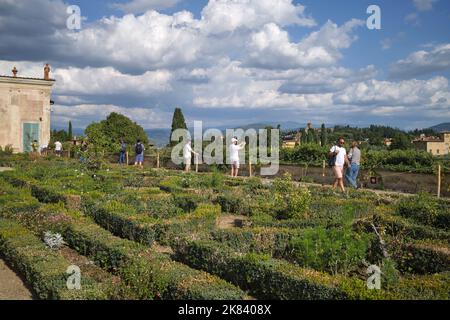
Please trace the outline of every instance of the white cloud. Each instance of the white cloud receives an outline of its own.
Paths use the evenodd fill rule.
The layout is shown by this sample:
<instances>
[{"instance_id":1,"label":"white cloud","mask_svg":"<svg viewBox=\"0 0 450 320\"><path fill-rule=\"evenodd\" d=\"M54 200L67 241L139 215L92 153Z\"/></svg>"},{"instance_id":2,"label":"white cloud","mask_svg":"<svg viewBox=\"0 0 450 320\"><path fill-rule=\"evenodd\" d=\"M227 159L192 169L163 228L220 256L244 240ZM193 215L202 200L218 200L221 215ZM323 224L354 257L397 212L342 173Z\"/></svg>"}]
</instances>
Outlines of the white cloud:
<instances>
[{"instance_id":1,"label":"white cloud","mask_svg":"<svg viewBox=\"0 0 450 320\"><path fill-rule=\"evenodd\" d=\"M414 5L417 9L419 11L429 11L433 9L433 5L439 0L413 0Z\"/></svg>"},{"instance_id":2,"label":"white cloud","mask_svg":"<svg viewBox=\"0 0 450 320\"><path fill-rule=\"evenodd\" d=\"M104 120L111 112L115 112L125 115L145 128L154 128L165 127L171 116L171 114L167 112L156 111L155 109L141 107L133 108L126 108L111 104L102 105L96 104L83 104L74 106L54 105L52 108L52 120L59 123L67 123L68 121L72 121L74 126L80 128L87 126L92 122Z\"/></svg>"},{"instance_id":3,"label":"white cloud","mask_svg":"<svg viewBox=\"0 0 450 320\"><path fill-rule=\"evenodd\" d=\"M406 16L405 17L404 19L407 24L415 25L416 26L420 25L420 21L419 17L417 13L411 13Z\"/></svg>"},{"instance_id":4,"label":"white cloud","mask_svg":"<svg viewBox=\"0 0 450 320\"><path fill-rule=\"evenodd\" d=\"M179 3L182 0L132 0L125 3L115 3L111 5L112 7L123 11L127 13L142 13L147 11L152 10L164 9L172 7Z\"/></svg>"},{"instance_id":5,"label":"white cloud","mask_svg":"<svg viewBox=\"0 0 450 320\"><path fill-rule=\"evenodd\" d=\"M427 74L438 71L444 71L450 68L450 43L448 44L442 44L436 46L429 51L422 50L412 53L405 59L400 60L393 64L390 69L390 75L394 78L411 78Z\"/></svg>"},{"instance_id":6,"label":"white cloud","mask_svg":"<svg viewBox=\"0 0 450 320\"><path fill-rule=\"evenodd\" d=\"M63 33L59 34L61 41L65 42L70 50L67 54L94 63L106 65L110 64L130 70L146 70L170 66L172 68L193 62L198 58L203 42L196 25L198 21L193 18L192 13L185 11L178 12L173 15L166 15L153 11L149 11L142 15L136 16L130 14L120 18L114 17L104 18L93 25L76 33Z\"/></svg>"},{"instance_id":7,"label":"white cloud","mask_svg":"<svg viewBox=\"0 0 450 320\"><path fill-rule=\"evenodd\" d=\"M241 28L246 28L251 30L258 29L264 25L272 22L282 26L297 24L296 25L311 27L316 24L313 18L304 15L305 7L301 5L294 5L291 0L210 0L206 6L202 9L202 18L201 22L203 30L208 33L217 34L225 32L231 32Z\"/></svg>"},{"instance_id":8,"label":"white cloud","mask_svg":"<svg viewBox=\"0 0 450 320\"><path fill-rule=\"evenodd\" d=\"M274 23L266 24L261 31L252 34L251 39L248 45L249 57L247 65L265 68L277 68L286 69L302 67L317 67L328 66L336 63L341 56L340 49L348 48L357 38L351 34L355 28L364 24L359 20L351 20L340 27L329 21L318 30L296 44L289 41L289 34Z\"/></svg>"},{"instance_id":9,"label":"white cloud","mask_svg":"<svg viewBox=\"0 0 450 320\"><path fill-rule=\"evenodd\" d=\"M449 91L448 84L448 80L443 77L436 77L429 80L408 80L397 82L370 80L353 84L349 86L340 92L335 94L333 100L335 104L352 105L383 106L383 107L392 106L405 106L432 105L436 103L432 98L437 94L445 93Z\"/></svg>"},{"instance_id":10,"label":"white cloud","mask_svg":"<svg viewBox=\"0 0 450 320\"><path fill-rule=\"evenodd\" d=\"M72 95L132 95L136 94L146 96L171 90L170 81L172 77L171 73L166 70L148 71L140 75L135 75L123 74L111 67L99 68L92 68L88 67L83 69L70 67L69 69L57 68L54 72L54 76L56 80L55 90L55 94Z\"/></svg>"},{"instance_id":11,"label":"white cloud","mask_svg":"<svg viewBox=\"0 0 450 320\"><path fill-rule=\"evenodd\" d=\"M261 109L272 108L305 109L316 106L331 104L331 94L291 94L279 92L279 89L283 82L282 80L270 79L254 79L252 76L252 70L241 67L241 62L235 61L221 60L218 65L208 70L209 83L194 85L194 98L193 102L195 106L203 108L257 108Z\"/></svg>"}]
</instances>

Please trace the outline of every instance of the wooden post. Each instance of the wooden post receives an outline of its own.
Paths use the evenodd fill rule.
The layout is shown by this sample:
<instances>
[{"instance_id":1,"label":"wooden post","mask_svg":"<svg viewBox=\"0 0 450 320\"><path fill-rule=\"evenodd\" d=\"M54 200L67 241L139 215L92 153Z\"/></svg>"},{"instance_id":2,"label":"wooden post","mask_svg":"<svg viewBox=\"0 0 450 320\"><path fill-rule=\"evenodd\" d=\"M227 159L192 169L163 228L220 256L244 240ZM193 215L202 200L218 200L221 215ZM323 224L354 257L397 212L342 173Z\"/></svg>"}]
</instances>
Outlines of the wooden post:
<instances>
[{"instance_id":1,"label":"wooden post","mask_svg":"<svg viewBox=\"0 0 450 320\"><path fill-rule=\"evenodd\" d=\"M160 156L158 151L157 153L157 167L159 170L160 166Z\"/></svg>"},{"instance_id":2,"label":"wooden post","mask_svg":"<svg viewBox=\"0 0 450 320\"><path fill-rule=\"evenodd\" d=\"M198 156L196 153L195 158L195 168L197 174L198 172Z\"/></svg>"},{"instance_id":3,"label":"wooden post","mask_svg":"<svg viewBox=\"0 0 450 320\"><path fill-rule=\"evenodd\" d=\"M323 167L322 176L325 177L325 160L323 160L322 169Z\"/></svg>"},{"instance_id":4,"label":"wooden post","mask_svg":"<svg viewBox=\"0 0 450 320\"><path fill-rule=\"evenodd\" d=\"M252 164L250 158L249 161L249 175L251 178L253 174L252 173Z\"/></svg>"},{"instance_id":5,"label":"wooden post","mask_svg":"<svg viewBox=\"0 0 450 320\"><path fill-rule=\"evenodd\" d=\"M127 151L126 153L126 164L128 167L129 163L129 156Z\"/></svg>"},{"instance_id":6,"label":"wooden post","mask_svg":"<svg viewBox=\"0 0 450 320\"><path fill-rule=\"evenodd\" d=\"M439 163L438 168L438 182L437 197L440 198L441 188L441 166Z\"/></svg>"}]
</instances>

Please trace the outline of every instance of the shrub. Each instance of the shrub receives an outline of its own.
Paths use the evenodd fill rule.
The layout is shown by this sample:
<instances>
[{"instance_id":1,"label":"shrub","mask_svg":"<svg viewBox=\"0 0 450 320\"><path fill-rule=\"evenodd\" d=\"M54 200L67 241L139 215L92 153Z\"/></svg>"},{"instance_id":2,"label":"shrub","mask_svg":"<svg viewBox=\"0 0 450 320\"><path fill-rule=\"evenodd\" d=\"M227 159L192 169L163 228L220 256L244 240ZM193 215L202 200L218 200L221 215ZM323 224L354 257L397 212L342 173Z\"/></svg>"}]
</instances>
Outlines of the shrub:
<instances>
[{"instance_id":1,"label":"shrub","mask_svg":"<svg viewBox=\"0 0 450 320\"><path fill-rule=\"evenodd\" d=\"M364 282L358 279L349 279L342 277L335 277L310 269L301 268L284 261L270 258L264 255L259 255L252 253L244 255L236 253L217 242L204 240L200 241L192 241L182 240L174 244L175 258L193 267L204 270L228 280L246 290L259 299L278 299L309 300L332 299L366 299L381 298L385 292L375 292L368 290Z\"/></svg>"},{"instance_id":2,"label":"shrub","mask_svg":"<svg viewBox=\"0 0 450 320\"><path fill-rule=\"evenodd\" d=\"M429 241L416 241L399 245L393 242L390 246L390 250L394 253L392 255L398 265L398 269L404 273L427 274L432 274L447 271L449 271L450 261L450 255L446 245L438 242L436 243Z\"/></svg>"},{"instance_id":3,"label":"shrub","mask_svg":"<svg viewBox=\"0 0 450 320\"><path fill-rule=\"evenodd\" d=\"M56 252L46 247L39 238L35 236L29 231L15 222L8 220L0 219L0 247L3 257L11 264L13 268L19 271L30 285L37 297L44 299L108 299L113 285L110 278L104 283L98 283L90 277L85 275L81 279L81 290L71 290L67 289L66 284L67 277L66 270L72 263L66 260ZM115 286L121 286L116 283Z\"/></svg>"},{"instance_id":4,"label":"shrub","mask_svg":"<svg viewBox=\"0 0 450 320\"><path fill-rule=\"evenodd\" d=\"M397 212L401 215L407 218L410 218L420 223L431 225L435 223L439 208L437 199L430 195L426 193L422 192L416 196L408 198L404 198L398 203Z\"/></svg>"},{"instance_id":5,"label":"shrub","mask_svg":"<svg viewBox=\"0 0 450 320\"><path fill-rule=\"evenodd\" d=\"M306 218L309 212L309 209L312 199L311 195L308 189L304 187L295 187L292 181L290 174L286 173L283 179L276 178L273 184L273 189L274 193L273 196L275 200L273 211L277 218L285 219L298 218Z\"/></svg>"},{"instance_id":6,"label":"shrub","mask_svg":"<svg viewBox=\"0 0 450 320\"><path fill-rule=\"evenodd\" d=\"M326 271L335 274L340 273L347 274L357 268L366 256L366 252L369 246L369 236L352 232L351 228L347 227L339 229L336 228L326 229L322 227L317 227L313 229L306 229L302 231L301 235L293 237L288 246L289 256L297 263L304 267L313 268L317 270Z\"/></svg>"}]
</instances>

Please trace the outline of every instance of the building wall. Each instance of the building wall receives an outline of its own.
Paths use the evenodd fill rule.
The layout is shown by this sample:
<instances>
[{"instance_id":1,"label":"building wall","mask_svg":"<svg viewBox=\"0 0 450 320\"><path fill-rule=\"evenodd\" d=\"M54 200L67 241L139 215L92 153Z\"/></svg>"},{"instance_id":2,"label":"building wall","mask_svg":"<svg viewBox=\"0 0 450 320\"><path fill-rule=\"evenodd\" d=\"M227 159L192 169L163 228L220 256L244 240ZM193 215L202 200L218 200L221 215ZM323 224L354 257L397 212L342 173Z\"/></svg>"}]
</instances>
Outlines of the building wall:
<instances>
[{"instance_id":1,"label":"building wall","mask_svg":"<svg viewBox=\"0 0 450 320\"><path fill-rule=\"evenodd\" d=\"M431 153L432 155L437 156L441 155L445 155L449 153L449 149L448 144L447 142L447 147L445 142L427 142L427 151Z\"/></svg>"},{"instance_id":2,"label":"building wall","mask_svg":"<svg viewBox=\"0 0 450 320\"><path fill-rule=\"evenodd\" d=\"M39 123L39 142L40 146L48 144L50 137L50 103L51 89L54 81L18 78L0 77L0 118L1 122L0 129L0 146L3 148L8 145L12 145L14 152L23 152L23 122L35 123Z\"/></svg>"}]
</instances>

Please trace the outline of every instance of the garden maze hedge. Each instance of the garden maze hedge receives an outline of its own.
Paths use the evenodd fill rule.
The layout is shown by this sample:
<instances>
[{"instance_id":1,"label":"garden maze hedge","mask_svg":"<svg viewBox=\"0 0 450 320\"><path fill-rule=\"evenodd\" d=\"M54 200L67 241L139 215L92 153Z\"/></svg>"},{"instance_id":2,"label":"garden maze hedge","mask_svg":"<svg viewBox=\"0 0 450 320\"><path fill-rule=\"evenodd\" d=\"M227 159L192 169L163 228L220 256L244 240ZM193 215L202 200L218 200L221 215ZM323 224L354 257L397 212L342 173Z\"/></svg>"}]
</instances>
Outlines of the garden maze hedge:
<instances>
[{"instance_id":1,"label":"garden maze hedge","mask_svg":"<svg viewBox=\"0 0 450 320\"><path fill-rule=\"evenodd\" d=\"M15 171L0 173L0 255L24 279L37 298L44 299L366 299L448 299L450 290L449 203L423 194L407 199L400 198L387 201L370 192L351 191L348 198L321 188L296 187L287 176L266 184L256 178L232 180L216 172L212 174L185 174L176 171L158 170L139 170L114 166L93 172L78 163L58 160L39 160L36 164L23 160L15 162ZM65 286L68 275L65 270L73 263L64 248L70 251L75 261L92 261L95 272L82 271L82 290L70 290ZM383 273L381 290L367 289L367 267L373 264L379 265ZM63 249L51 249L43 241L43 234L48 231L61 234L65 242ZM222 220L239 215L240 225L223 225Z\"/></svg>"}]
</instances>

